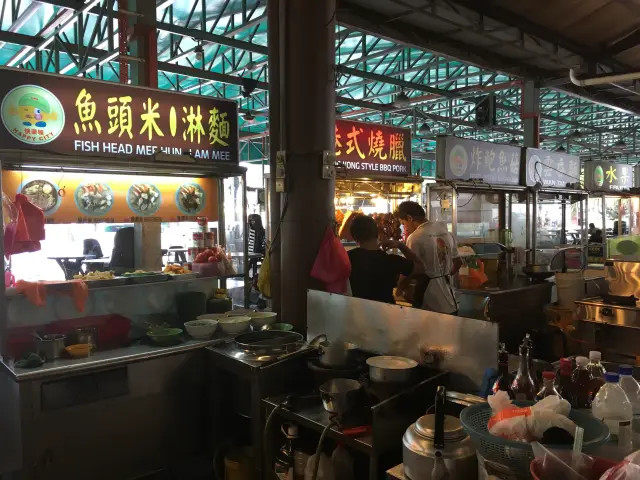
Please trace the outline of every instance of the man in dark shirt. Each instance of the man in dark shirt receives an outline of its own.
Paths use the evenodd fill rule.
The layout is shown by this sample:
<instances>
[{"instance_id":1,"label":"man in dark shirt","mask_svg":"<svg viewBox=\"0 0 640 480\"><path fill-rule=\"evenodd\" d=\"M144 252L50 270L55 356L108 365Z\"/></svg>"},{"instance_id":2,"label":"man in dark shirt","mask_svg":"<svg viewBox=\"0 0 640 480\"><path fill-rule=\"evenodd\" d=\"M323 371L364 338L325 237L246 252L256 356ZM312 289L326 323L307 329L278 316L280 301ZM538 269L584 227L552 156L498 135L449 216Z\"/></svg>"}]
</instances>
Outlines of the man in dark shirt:
<instances>
[{"instance_id":1,"label":"man in dark shirt","mask_svg":"<svg viewBox=\"0 0 640 480\"><path fill-rule=\"evenodd\" d=\"M392 290L396 287L400 275L406 276L413 273L420 273L421 264L417 256L403 244L392 240L379 243L378 238L378 228L373 218L363 215L359 215L353 220L350 231L352 236L358 245L358 247L348 252L352 267L350 279L350 283L353 296L387 303L395 303ZM398 248L406 257L385 253L382 249L386 250Z\"/></svg>"}]
</instances>

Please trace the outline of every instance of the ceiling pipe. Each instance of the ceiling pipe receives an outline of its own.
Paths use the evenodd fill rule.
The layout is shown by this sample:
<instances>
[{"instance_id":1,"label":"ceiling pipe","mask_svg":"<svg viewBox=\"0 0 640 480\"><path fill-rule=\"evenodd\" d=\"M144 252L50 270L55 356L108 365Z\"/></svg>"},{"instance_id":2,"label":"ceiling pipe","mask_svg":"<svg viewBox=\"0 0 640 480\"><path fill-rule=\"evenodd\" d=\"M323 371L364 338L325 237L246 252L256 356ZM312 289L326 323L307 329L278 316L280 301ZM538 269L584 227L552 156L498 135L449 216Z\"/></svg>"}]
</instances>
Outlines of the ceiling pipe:
<instances>
[{"instance_id":1,"label":"ceiling pipe","mask_svg":"<svg viewBox=\"0 0 640 480\"><path fill-rule=\"evenodd\" d=\"M598 77L582 79L578 79L574 69L570 69L569 74L570 79L573 84L582 87L594 85L610 84L620 82L636 80L640 80L640 72L633 72L621 74L610 75Z\"/></svg>"}]
</instances>

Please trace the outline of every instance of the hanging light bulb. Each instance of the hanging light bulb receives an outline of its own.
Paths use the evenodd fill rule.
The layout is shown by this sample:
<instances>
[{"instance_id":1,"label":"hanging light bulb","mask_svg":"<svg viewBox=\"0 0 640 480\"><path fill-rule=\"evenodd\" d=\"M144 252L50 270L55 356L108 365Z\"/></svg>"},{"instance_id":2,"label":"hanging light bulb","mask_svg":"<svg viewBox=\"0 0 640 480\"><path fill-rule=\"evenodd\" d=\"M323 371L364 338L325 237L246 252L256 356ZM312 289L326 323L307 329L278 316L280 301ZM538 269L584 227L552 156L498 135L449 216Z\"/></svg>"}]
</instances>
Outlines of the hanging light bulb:
<instances>
[{"instance_id":1,"label":"hanging light bulb","mask_svg":"<svg viewBox=\"0 0 640 480\"><path fill-rule=\"evenodd\" d=\"M625 149L627 145L626 144L622 138L620 138L615 144L613 148L618 151L621 151Z\"/></svg>"},{"instance_id":2,"label":"hanging light bulb","mask_svg":"<svg viewBox=\"0 0 640 480\"><path fill-rule=\"evenodd\" d=\"M518 140L514 137L513 137L509 140L508 144L514 146L518 146L519 144Z\"/></svg>"},{"instance_id":3,"label":"hanging light bulb","mask_svg":"<svg viewBox=\"0 0 640 480\"><path fill-rule=\"evenodd\" d=\"M198 61L202 61L204 57L204 50L202 44L199 43L194 49L194 51L196 58Z\"/></svg>"},{"instance_id":4,"label":"hanging light bulb","mask_svg":"<svg viewBox=\"0 0 640 480\"><path fill-rule=\"evenodd\" d=\"M555 150L558 152L566 152L566 150L563 145L561 145Z\"/></svg>"},{"instance_id":5,"label":"hanging light bulb","mask_svg":"<svg viewBox=\"0 0 640 480\"><path fill-rule=\"evenodd\" d=\"M420 135L427 135L431 133L431 129L427 123L425 122L423 122L421 126L418 129L417 133Z\"/></svg>"},{"instance_id":6,"label":"hanging light bulb","mask_svg":"<svg viewBox=\"0 0 640 480\"><path fill-rule=\"evenodd\" d=\"M572 138L581 138L582 136L582 132L581 132L577 129L570 134L571 139Z\"/></svg>"},{"instance_id":7,"label":"hanging light bulb","mask_svg":"<svg viewBox=\"0 0 640 480\"><path fill-rule=\"evenodd\" d=\"M250 109L248 112L243 115L243 118L246 123L250 124L254 122L256 118L252 113Z\"/></svg>"},{"instance_id":8,"label":"hanging light bulb","mask_svg":"<svg viewBox=\"0 0 640 480\"><path fill-rule=\"evenodd\" d=\"M405 108L409 106L410 104L410 100L408 96L403 92L405 91L401 89L401 91L396 97L393 103L394 106L398 108Z\"/></svg>"}]
</instances>

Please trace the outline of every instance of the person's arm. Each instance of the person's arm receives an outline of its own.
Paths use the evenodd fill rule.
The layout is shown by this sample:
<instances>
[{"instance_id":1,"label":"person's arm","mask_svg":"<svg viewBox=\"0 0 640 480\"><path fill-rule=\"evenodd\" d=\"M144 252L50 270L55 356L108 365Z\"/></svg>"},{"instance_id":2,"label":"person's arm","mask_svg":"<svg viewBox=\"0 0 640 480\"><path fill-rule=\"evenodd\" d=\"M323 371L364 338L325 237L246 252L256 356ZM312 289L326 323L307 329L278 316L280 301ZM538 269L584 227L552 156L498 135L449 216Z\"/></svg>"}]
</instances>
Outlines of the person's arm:
<instances>
[{"instance_id":1,"label":"person's arm","mask_svg":"<svg viewBox=\"0 0 640 480\"><path fill-rule=\"evenodd\" d=\"M414 266L411 275L419 274L424 273L424 267L419 257L406 245L401 242L394 240L386 240L381 242L381 246L385 251L387 250L396 248L402 253L407 260L413 262Z\"/></svg>"}]
</instances>

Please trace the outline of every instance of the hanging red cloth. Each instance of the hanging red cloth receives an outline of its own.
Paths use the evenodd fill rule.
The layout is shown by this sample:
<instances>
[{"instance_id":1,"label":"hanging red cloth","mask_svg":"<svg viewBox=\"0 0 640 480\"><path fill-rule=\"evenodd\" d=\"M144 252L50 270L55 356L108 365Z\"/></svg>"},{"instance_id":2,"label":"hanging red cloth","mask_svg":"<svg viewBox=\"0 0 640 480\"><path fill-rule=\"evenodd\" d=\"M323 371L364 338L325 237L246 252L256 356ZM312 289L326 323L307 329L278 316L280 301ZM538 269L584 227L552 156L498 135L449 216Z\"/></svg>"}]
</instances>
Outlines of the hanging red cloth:
<instances>
[{"instance_id":1,"label":"hanging red cloth","mask_svg":"<svg viewBox=\"0 0 640 480\"><path fill-rule=\"evenodd\" d=\"M31 203L25 195L17 194L14 204L18 212L18 216L16 225L15 240L5 253L7 255L38 251L41 249L40 241L45 239L45 219L44 212L37 206Z\"/></svg>"},{"instance_id":2,"label":"hanging red cloth","mask_svg":"<svg viewBox=\"0 0 640 480\"><path fill-rule=\"evenodd\" d=\"M351 264L347 253L339 238L334 233L330 227L327 227L318 253L311 271L311 276L324 284L327 292L341 294L347 293L347 284L351 271Z\"/></svg>"}]
</instances>

